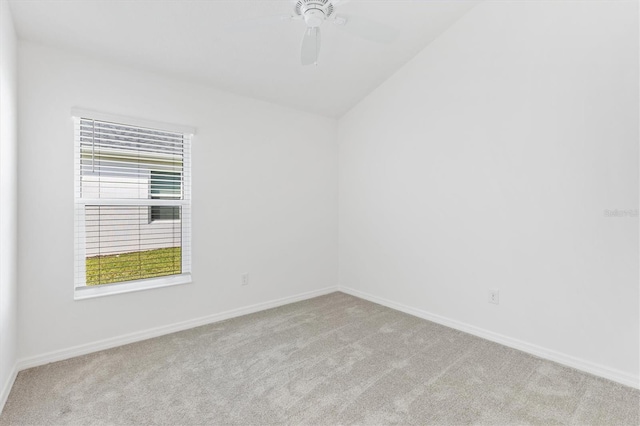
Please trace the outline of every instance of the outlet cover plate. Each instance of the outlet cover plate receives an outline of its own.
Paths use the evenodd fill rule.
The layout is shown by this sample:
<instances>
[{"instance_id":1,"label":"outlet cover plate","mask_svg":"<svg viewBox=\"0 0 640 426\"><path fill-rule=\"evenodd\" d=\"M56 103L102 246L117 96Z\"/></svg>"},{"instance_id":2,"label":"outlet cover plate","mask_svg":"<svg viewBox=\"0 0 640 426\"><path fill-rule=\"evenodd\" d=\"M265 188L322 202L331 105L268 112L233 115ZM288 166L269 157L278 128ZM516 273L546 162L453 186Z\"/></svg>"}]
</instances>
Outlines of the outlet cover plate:
<instances>
[{"instance_id":1,"label":"outlet cover plate","mask_svg":"<svg viewBox=\"0 0 640 426\"><path fill-rule=\"evenodd\" d=\"M490 289L489 292L488 298L488 302L494 304L499 304L499 289Z\"/></svg>"}]
</instances>

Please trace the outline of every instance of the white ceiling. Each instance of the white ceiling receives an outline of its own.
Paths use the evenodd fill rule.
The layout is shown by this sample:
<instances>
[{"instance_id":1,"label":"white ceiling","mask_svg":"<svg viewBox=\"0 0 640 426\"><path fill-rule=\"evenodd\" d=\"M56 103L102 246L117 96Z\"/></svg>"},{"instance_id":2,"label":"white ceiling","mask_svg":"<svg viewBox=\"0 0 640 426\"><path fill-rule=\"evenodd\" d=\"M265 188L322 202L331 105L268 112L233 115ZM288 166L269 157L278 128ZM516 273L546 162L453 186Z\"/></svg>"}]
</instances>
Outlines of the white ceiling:
<instances>
[{"instance_id":1,"label":"white ceiling","mask_svg":"<svg viewBox=\"0 0 640 426\"><path fill-rule=\"evenodd\" d=\"M322 25L322 42L318 65L303 67L300 63L300 44L305 28L304 22L285 20L244 29L238 23L260 17L292 14L295 1L145 0L11 0L10 4L17 32L20 38L144 68L207 84L233 92L333 117L341 116L402 66L476 4L477 0L416 1L396 0L344 1L336 5L336 14L359 16L396 28L400 32L397 40L390 44L379 44L356 37L327 22Z\"/></svg>"}]
</instances>

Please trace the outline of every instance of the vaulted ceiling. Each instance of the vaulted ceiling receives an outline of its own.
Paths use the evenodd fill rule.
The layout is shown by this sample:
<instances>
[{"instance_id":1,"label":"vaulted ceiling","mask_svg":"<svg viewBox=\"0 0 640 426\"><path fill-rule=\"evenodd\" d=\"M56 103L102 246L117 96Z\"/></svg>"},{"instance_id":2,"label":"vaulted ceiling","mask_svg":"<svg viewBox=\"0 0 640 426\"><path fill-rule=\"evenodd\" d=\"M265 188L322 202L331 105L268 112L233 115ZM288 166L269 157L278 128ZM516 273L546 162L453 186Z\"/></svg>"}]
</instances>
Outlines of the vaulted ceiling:
<instances>
[{"instance_id":1,"label":"vaulted ceiling","mask_svg":"<svg viewBox=\"0 0 640 426\"><path fill-rule=\"evenodd\" d=\"M65 0L11 0L10 4L18 36L27 40L207 84L236 93L333 117L341 116L407 62L476 4L478 0L414 1L399 0L369 1L336 1L334 14L363 20L397 30L397 36L392 43L377 43L353 35L346 31L350 21L342 28L328 21L321 25L321 47L317 65L302 66L300 60L300 45L306 27L303 20L258 18L294 15L295 1L148 0Z\"/></svg>"}]
</instances>

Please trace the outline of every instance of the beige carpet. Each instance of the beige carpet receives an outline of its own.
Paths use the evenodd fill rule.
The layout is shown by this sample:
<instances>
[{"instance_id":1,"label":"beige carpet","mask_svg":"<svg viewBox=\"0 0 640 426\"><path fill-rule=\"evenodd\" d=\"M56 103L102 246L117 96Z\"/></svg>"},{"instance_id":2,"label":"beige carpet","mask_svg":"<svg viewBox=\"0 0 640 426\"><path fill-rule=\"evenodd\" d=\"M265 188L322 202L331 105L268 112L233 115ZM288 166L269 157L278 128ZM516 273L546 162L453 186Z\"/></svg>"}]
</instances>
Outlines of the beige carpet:
<instances>
[{"instance_id":1,"label":"beige carpet","mask_svg":"<svg viewBox=\"0 0 640 426\"><path fill-rule=\"evenodd\" d=\"M338 292L325 296L258 313L20 372L0 419L0 425L106 424L148 425L234 424L238 425L295 424L333 425L338 424L409 424L414 425L513 424L639 425L640 391L605 380Z\"/></svg>"}]
</instances>

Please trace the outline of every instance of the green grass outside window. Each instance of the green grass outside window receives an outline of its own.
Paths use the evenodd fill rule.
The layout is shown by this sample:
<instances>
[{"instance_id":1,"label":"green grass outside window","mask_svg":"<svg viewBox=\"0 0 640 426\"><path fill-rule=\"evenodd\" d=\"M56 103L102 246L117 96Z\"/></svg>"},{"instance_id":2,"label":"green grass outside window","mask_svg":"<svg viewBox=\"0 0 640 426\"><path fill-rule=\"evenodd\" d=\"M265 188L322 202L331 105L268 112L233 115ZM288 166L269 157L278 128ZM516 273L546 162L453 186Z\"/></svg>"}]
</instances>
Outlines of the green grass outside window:
<instances>
[{"instance_id":1,"label":"green grass outside window","mask_svg":"<svg viewBox=\"0 0 640 426\"><path fill-rule=\"evenodd\" d=\"M86 258L86 285L91 286L172 275L181 274L182 259L181 254L181 247L174 247L113 255L95 256Z\"/></svg>"}]
</instances>

